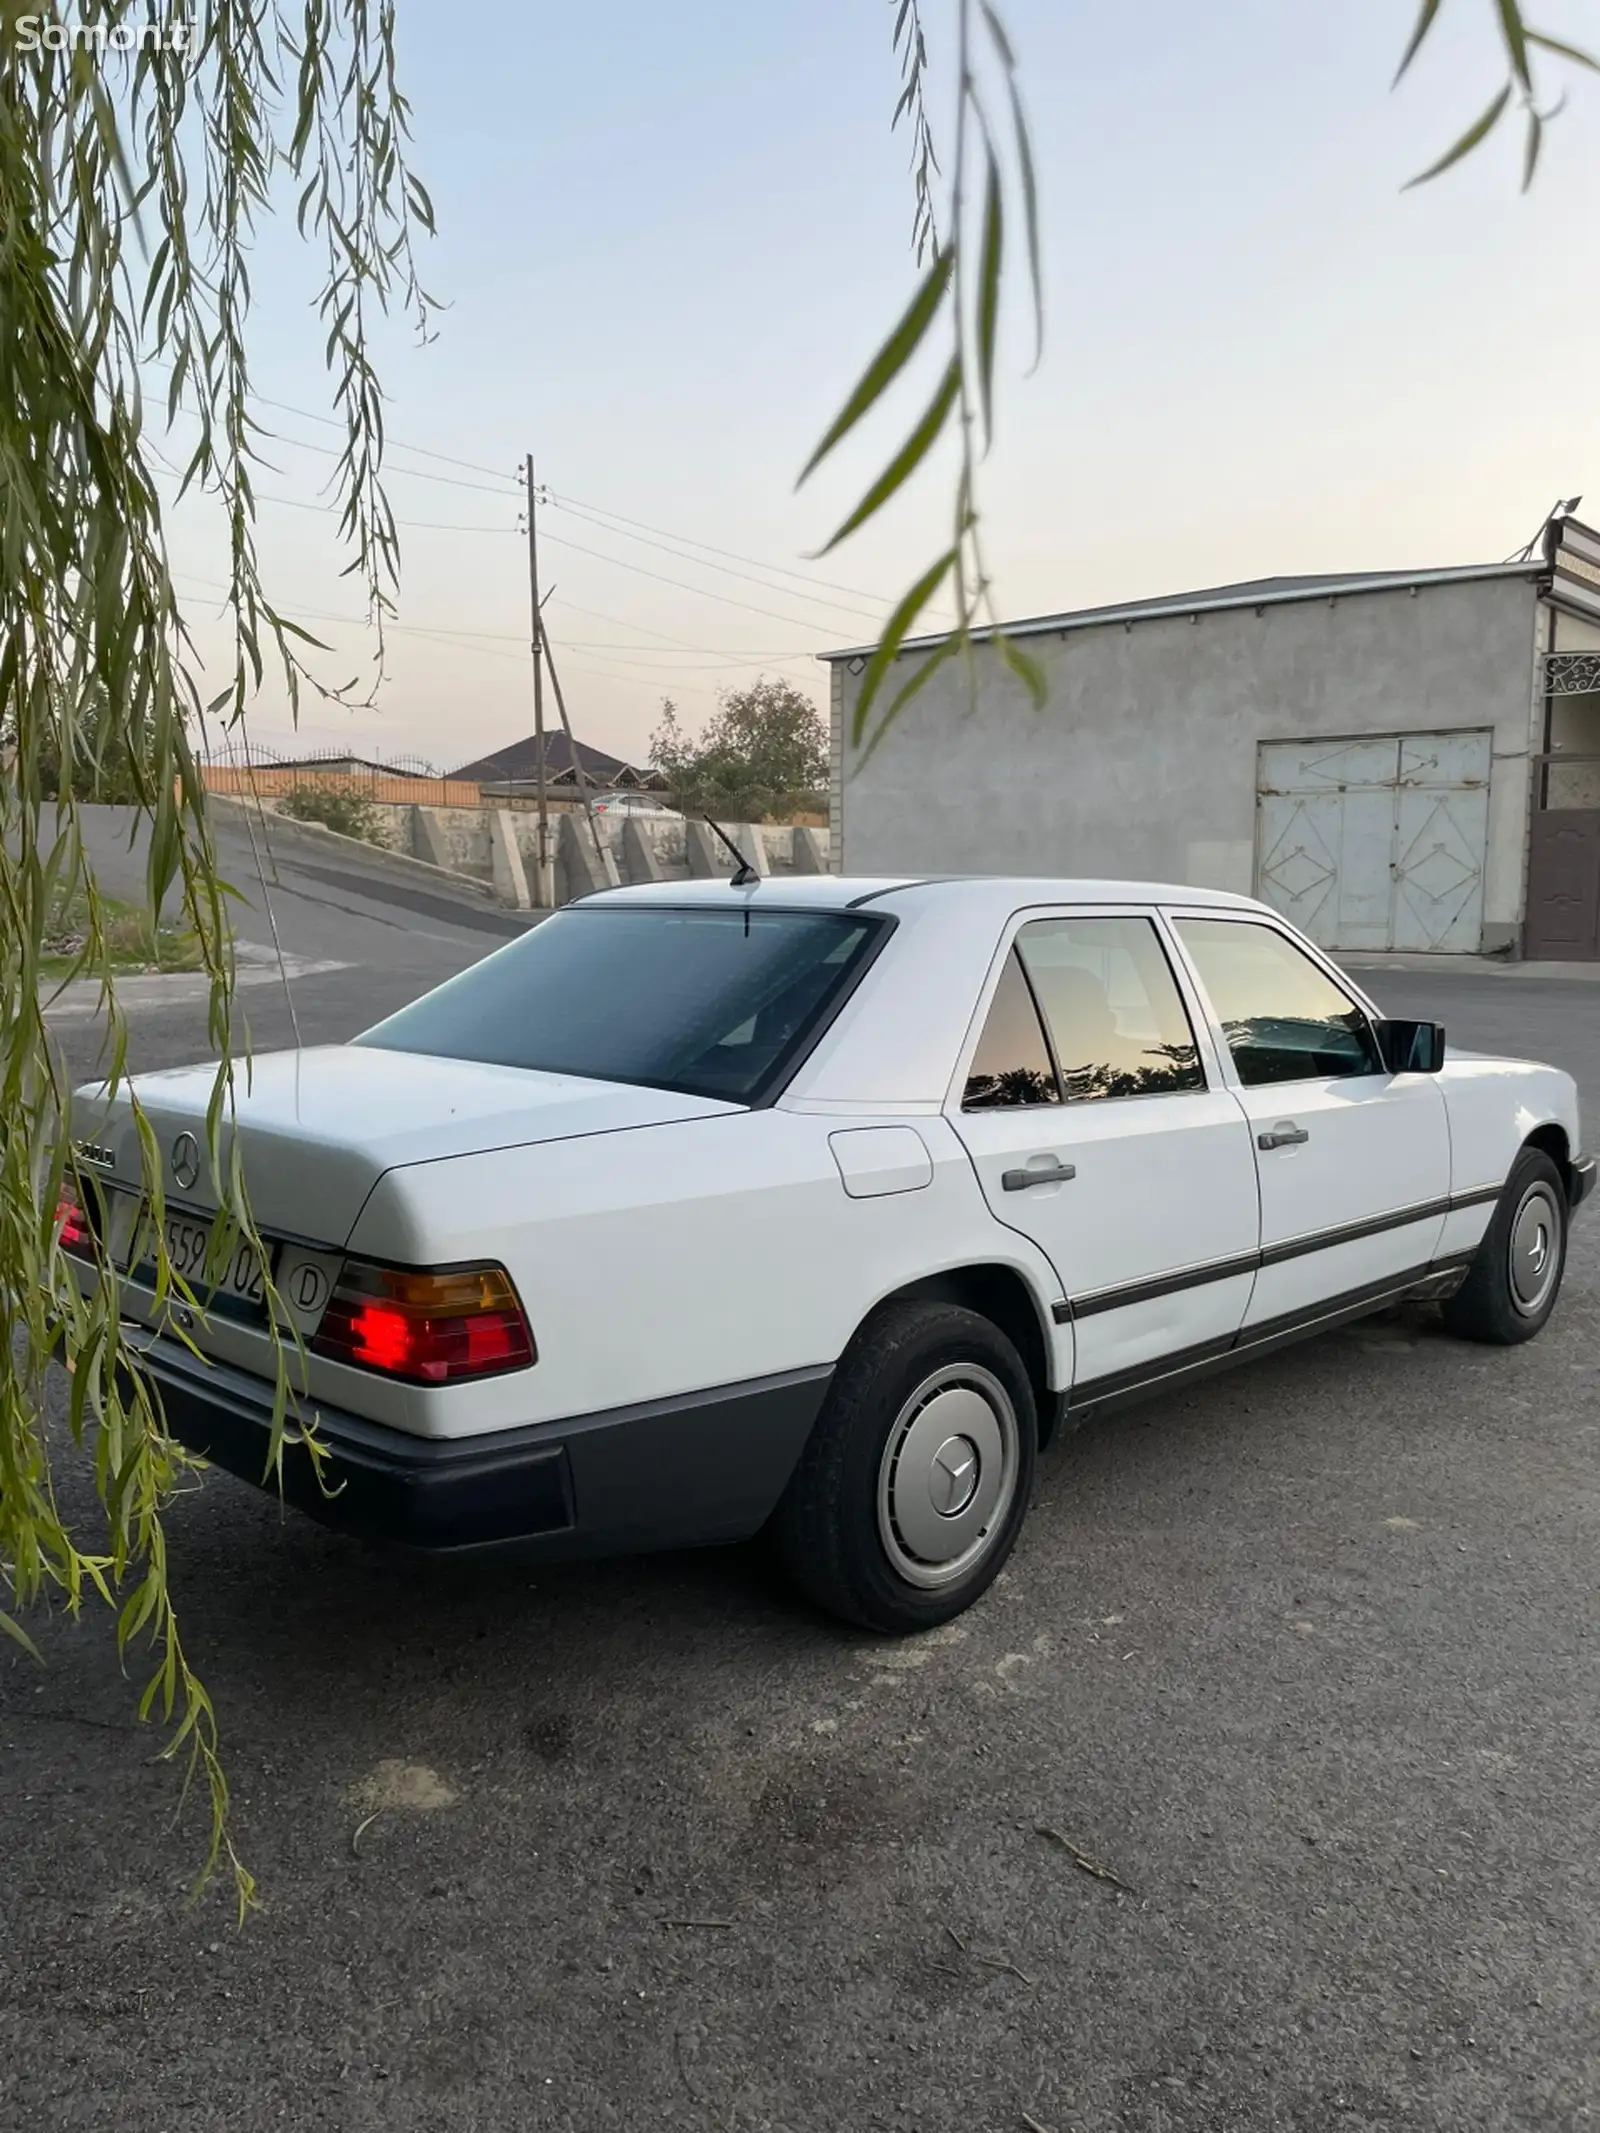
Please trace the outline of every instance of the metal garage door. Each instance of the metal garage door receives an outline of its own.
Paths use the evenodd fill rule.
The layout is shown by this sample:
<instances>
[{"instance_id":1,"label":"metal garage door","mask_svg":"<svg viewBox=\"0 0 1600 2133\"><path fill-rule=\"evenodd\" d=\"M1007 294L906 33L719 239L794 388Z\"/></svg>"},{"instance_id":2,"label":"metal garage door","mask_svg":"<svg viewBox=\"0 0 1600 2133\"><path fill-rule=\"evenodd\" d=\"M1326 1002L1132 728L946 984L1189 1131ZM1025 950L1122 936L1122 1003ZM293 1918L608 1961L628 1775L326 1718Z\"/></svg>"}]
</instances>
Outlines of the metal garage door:
<instances>
[{"instance_id":1,"label":"metal garage door","mask_svg":"<svg viewBox=\"0 0 1600 2133\"><path fill-rule=\"evenodd\" d=\"M1263 743L1259 748L1257 818L1257 893L1327 949L1477 951L1480 945L1491 751L1489 731Z\"/></svg>"}]
</instances>

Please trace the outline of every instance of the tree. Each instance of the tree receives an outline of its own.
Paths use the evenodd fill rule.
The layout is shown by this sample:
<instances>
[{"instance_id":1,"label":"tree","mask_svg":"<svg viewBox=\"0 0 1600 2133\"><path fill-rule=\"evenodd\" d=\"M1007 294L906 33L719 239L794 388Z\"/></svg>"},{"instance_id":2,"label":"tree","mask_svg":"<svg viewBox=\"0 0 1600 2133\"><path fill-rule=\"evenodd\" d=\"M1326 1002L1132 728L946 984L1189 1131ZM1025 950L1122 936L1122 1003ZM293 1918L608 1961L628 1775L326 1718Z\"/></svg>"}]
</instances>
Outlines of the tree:
<instances>
[{"instance_id":1,"label":"tree","mask_svg":"<svg viewBox=\"0 0 1600 2133\"><path fill-rule=\"evenodd\" d=\"M259 226L292 187L297 227L321 258L320 329L345 438L335 473L352 566L381 628L399 558L382 482L382 407L368 342L377 313L400 302L425 326L431 308L414 269L414 236L432 226L428 198L409 173L390 0L308 0L292 13L267 0L96 0L73 25L4 7L0 62L0 723L8 758L0 808L0 1322L0 1630L32 1650L21 1616L49 1590L75 1612L88 1597L112 1608L120 1648L150 1642L155 1661L139 1710L170 1722L169 1752L185 1754L212 1811L203 1875L227 1859L243 1909L252 1885L228 1838L227 1789L212 1702L187 1661L167 1581L163 1506L192 1463L166 1430L157 1397L121 1333L114 1281L80 1279L60 1243L63 1200L93 1209L94 1184L68 1146L68 1095L40 1008L41 959L60 909L86 911L71 974L98 978L108 1005L108 1070L122 1078L128 1032L117 998L111 918L85 865L79 802L109 779L150 831L146 903L192 933L210 983L210 1036L219 1058L207 1153L227 1224L260 1243L230 1147L232 945L190 733L241 714L273 657L297 700L307 636L274 610L256 568L254 467L266 438L249 392L250 252ZM145 394L196 423L180 487L210 494L225 524L233 661L221 693L205 695L167 565L163 504ZM69 1526L42 1417L46 1362L58 1353L69 1367L71 1439L91 1452L101 1514L93 1534ZM161 1169L147 1125L140 1133L144 1191L159 1216ZM275 1453L292 1408L291 1369L279 1346ZM156 1225L158 1298L181 1291Z\"/></svg>"},{"instance_id":2,"label":"tree","mask_svg":"<svg viewBox=\"0 0 1600 2133\"><path fill-rule=\"evenodd\" d=\"M168 1751L187 1753L211 1803L207 1874L226 1857L243 1907L252 1885L228 1838L226 1782L211 1699L187 1662L167 1581L162 1507L188 1467L121 1332L111 1283L79 1283L60 1246L60 1196L94 1194L67 1146L68 1097L39 1005L39 971L55 913L81 896L89 914L74 968L106 989L111 1079L123 1075L127 1042L106 915L84 862L76 767L112 763L149 831L148 914L177 904L210 979L210 1035L220 1058L206 1150L226 1221L260 1244L231 1145L233 951L189 729L240 717L273 658L297 703L308 637L274 608L256 567L254 474L268 439L249 392L250 254L257 229L292 189L297 230L319 250L321 339L345 436L334 474L351 565L381 635L399 562L395 524L384 493L382 401L369 343L377 313L403 306L425 335L433 306L418 280L414 248L433 211L408 166L407 107L396 83L394 0L307 0L291 15L272 0L89 0L71 25L5 3L0 49L0 723L7 758L0 803L0 1311L10 1336L0 1347L0 1631L32 1649L20 1616L49 1589L75 1611L88 1596L113 1608L120 1647L152 1638L156 1665L139 1707L174 1722ZM955 122L941 202L920 0L889 0L903 79L895 116L912 130L918 287L812 456L814 468L876 411L922 348L946 337L936 390L828 545L843 543L904 489L955 425L957 477L952 515L939 552L888 617L857 707L857 742L904 641L933 598L954 593L958 627L934 659L957 655L991 605L979 540L977 462L992 427L1006 232L1021 227L1037 325L1039 216L1015 59L991 0L954 0ZM168 568L146 393L197 422L180 484L212 495L225 522L233 668L222 691L205 696ZM1546 121L1534 62L1596 63L1528 26L1515 0L1491 0L1508 74L1490 105L1422 177L1434 178L1474 151L1514 107L1526 120L1525 181L1532 178ZM41 1416L43 1372L58 1353L71 1369L70 1435L92 1451L104 1529L91 1540L65 1523ZM726 706L694 750L664 721L664 746L718 778L757 766L752 725ZM1444 0L1422 0L1402 73L1432 34ZM279 1348L274 1455L293 1404L289 1362ZM934 665L922 660L880 713L875 739ZM145 1190L159 1213L161 1176L148 1129L141 1140ZM759 763L775 785L807 776L779 749ZM183 1288L158 1243L158 1296ZM1019 674L1038 687L1025 654L1003 646Z\"/></svg>"},{"instance_id":3,"label":"tree","mask_svg":"<svg viewBox=\"0 0 1600 2133\"><path fill-rule=\"evenodd\" d=\"M759 820L792 813L816 801L827 780L827 742L822 720L812 701L786 680L763 677L743 689L719 691L719 708L695 741L685 738L672 699L663 700L662 722L650 743L649 762L670 785L677 805L682 811L738 821Z\"/></svg>"},{"instance_id":4,"label":"tree","mask_svg":"<svg viewBox=\"0 0 1600 2133\"><path fill-rule=\"evenodd\" d=\"M59 722L56 736L47 738L38 756L41 795L51 800L66 796L79 801L102 804L137 804L142 778L147 784L152 768L147 750L144 761L137 761L125 725L114 717L107 692L98 686L89 692L80 720ZM70 762L63 765L60 741L76 742L76 752Z\"/></svg>"}]
</instances>

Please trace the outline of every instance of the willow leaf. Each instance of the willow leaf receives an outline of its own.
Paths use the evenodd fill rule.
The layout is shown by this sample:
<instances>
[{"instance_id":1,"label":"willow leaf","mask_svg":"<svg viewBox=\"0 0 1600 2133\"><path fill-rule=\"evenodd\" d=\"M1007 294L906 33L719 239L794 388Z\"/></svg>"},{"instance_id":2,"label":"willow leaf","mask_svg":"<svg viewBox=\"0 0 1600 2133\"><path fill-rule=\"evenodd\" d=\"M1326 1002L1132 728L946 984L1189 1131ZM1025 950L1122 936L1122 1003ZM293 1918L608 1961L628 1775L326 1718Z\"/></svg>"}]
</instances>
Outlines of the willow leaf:
<instances>
[{"instance_id":1,"label":"willow leaf","mask_svg":"<svg viewBox=\"0 0 1600 2133\"><path fill-rule=\"evenodd\" d=\"M1048 698L1048 686L1044 671L1037 660L1023 651L1005 631L996 632L993 642L1001 660L1008 669L1026 688L1036 710L1042 710Z\"/></svg>"},{"instance_id":2,"label":"willow leaf","mask_svg":"<svg viewBox=\"0 0 1600 2133\"><path fill-rule=\"evenodd\" d=\"M802 471L798 481L802 484L822 461L878 401L915 354L939 310L950 287L955 257L947 248L937 252L904 313L880 347Z\"/></svg>"},{"instance_id":3,"label":"willow leaf","mask_svg":"<svg viewBox=\"0 0 1600 2133\"><path fill-rule=\"evenodd\" d=\"M880 476L872 484L849 516L818 553L825 555L865 523L893 497L927 457L950 416L960 389L962 372L959 358L952 357L937 389L916 426Z\"/></svg>"},{"instance_id":4,"label":"willow leaf","mask_svg":"<svg viewBox=\"0 0 1600 2133\"><path fill-rule=\"evenodd\" d=\"M1532 84L1526 30L1518 0L1497 0L1502 33L1515 77L1525 91L1531 92Z\"/></svg>"},{"instance_id":5,"label":"willow leaf","mask_svg":"<svg viewBox=\"0 0 1600 2133\"><path fill-rule=\"evenodd\" d=\"M852 728L852 743L859 748L874 701L912 626L958 563L958 550L953 546L936 560L901 599L893 611L864 672L861 692L855 707Z\"/></svg>"},{"instance_id":6,"label":"willow leaf","mask_svg":"<svg viewBox=\"0 0 1600 2133\"><path fill-rule=\"evenodd\" d=\"M1561 41L1530 28L1525 31L1528 42L1554 55L1593 71L1600 72L1600 60L1586 50Z\"/></svg>"},{"instance_id":7,"label":"willow leaf","mask_svg":"<svg viewBox=\"0 0 1600 2133\"><path fill-rule=\"evenodd\" d=\"M1430 181L1443 173L1477 148L1493 129L1503 114L1511 97L1512 89L1508 82L1482 114L1440 159L1408 182L1407 190Z\"/></svg>"},{"instance_id":8,"label":"willow leaf","mask_svg":"<svg viewBox=\"0 0 1600 2133\"><path fill-rule=\"evenodd\" d=\"M978 282L976 333L979 389L986 441L993 440L993 388L1004 252L1004 218L999 168L992 150L987 153Z\"/></svg>"},{"instance_id":9,"label":"willow leaf","mask_svg":"<svg viewBox=\"0 0 1600 2133\"><path fill-rule=\"evenodd\" d=\"M1394 76L1395 85L1405 75L1429 33L1443 0L1422 0L1418 16L1410 39Z\"/></svg>"}]
</instances>

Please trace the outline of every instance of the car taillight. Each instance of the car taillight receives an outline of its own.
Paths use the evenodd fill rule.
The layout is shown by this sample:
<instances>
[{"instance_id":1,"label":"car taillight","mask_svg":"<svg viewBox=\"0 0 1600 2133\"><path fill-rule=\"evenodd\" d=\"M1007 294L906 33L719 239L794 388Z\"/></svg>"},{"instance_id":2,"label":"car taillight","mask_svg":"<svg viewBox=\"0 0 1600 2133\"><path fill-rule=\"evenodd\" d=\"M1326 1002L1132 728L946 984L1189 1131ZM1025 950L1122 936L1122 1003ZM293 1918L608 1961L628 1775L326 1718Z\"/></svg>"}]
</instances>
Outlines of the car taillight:
<instances>
[{"instance_id":1,"label":"car taillight","mask_svg":"<svg viewBox=\"0 0 1600 2133\"><path fill-rule=\"evenodd\" d=\"M501 1266L487 1265L433 1272L403 1271L347 1260L310 1346L314 1352L382 1374L430 1385L529 1367L537 1358L531 1332L511 1278Z\"/></svg>"},{"instance_id":2,"label":"car taillight","mask_svg":"<svg viewBox=\"0 0 1600 2133\"><path fill-rule=\"evenodd\" d=\"M61 1190L56 1212L60 1245L62 1249L77 1256L91 1258L94 1252L94 1238L88 1214L72 1190L64 1186Z\"/></svg>"}]
</instances>

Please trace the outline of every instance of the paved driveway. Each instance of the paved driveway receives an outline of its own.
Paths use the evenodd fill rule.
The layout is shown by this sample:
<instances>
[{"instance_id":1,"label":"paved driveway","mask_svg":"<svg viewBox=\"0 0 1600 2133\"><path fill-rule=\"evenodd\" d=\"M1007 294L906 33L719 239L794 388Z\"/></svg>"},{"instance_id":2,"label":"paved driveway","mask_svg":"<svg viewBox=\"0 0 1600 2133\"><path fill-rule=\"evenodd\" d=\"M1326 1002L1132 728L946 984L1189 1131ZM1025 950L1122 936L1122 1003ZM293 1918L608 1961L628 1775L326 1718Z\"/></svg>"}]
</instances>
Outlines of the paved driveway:
<instances>
[{"instance_id":1,"label":"paved driveway","mask_svg":"<svg viewBox=\"0 0 1600 2133\"><path fill-rule=\"evenodd\" d=\"M172 1558L190 1640L222 1713L243 1845L265 1905L241 1936L218 1898L191 1909L181 1893L201 1838L94 1620L47 1628L48 1672L0 1656L0 2124L147 2133L318 2125L346 2129L695 2129L1306 2133L1582 2127L1600 2105L1600 1655L1596 1611L1600 1224L1589 1211L1576 1236L1565 1301L1546 1338L1512 1354L1452 1344L1419 1311L1374 1321L1097 1427L1048 1454L1024 1540L999 1588L966 1620L920 1643L887 1644L839 1630L788 1601L752 1550L545 1571L404 1566L292 1519L222 1475L171 1512ZM1551 1056L1575 1072L1600 1119L1600 987L1389 972L1368 980L1390 1007L1442 1014L1457 1041ZM360 1027L370 975L307 980L302 1014L319 1035ZM180 1056L192 1032L142 1017L144 1057Z\"/></svg>"}]
</instances>

